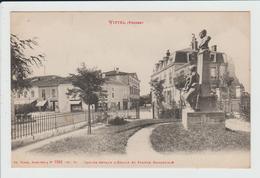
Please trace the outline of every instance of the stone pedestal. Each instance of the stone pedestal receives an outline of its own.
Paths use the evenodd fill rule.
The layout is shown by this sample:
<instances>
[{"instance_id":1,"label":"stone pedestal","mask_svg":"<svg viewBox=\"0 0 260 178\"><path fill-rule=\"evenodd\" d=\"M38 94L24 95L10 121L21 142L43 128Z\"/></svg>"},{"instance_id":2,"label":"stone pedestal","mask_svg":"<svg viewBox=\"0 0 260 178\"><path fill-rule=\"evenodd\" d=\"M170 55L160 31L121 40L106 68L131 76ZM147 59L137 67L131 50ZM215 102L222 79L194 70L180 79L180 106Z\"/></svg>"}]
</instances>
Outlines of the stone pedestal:
<instances>
[{"instance_id":1,"label":"stone pedestal","mask_svg":"<svg viewBox=\"0 0 260 178\"><path fill-rule=\"evenodd\" d=\"M198 129L201 130L205 129L209 126L212 126L219 129L225 129L225 116L223 112L217 112L219 111L213 112L214 111L206 112L189 112L188 110L184 109L182 115L183 116L182 121L183 127L187 130L194 130Z\"/></svg>"},{"instance_id":2,"label":"stone pedestal","mask_svg":"<svg viewBox=\"0 0 260 178\"><path fill-rule=\"evenodd\" d=\"M221 128L225 128L225 116L223 112L219 112L217 108L216 100L215 98L211 96L210 75L210 67L209 52L210 51L206 50L202 52L199 52L198 56L197 67L197 73L199 74L200 78L199 82L200 86L200 91L199 95L198 106L199 111L193 111L192 109L188 108L184 108L182 112L182 123L185 129L189 129L188 130L197 128L202 129L207 128L205 127L209 125Z\"/></svg>"}]
</instances>

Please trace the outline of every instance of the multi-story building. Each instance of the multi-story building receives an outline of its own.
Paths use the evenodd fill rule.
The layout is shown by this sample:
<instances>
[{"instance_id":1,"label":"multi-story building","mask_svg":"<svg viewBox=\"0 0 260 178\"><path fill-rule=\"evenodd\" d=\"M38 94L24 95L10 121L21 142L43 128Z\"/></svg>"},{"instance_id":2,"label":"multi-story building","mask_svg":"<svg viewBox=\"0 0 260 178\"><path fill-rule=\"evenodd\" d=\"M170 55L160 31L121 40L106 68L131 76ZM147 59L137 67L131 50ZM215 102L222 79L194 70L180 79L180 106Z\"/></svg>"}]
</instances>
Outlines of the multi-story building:
<instances>
[{"instance_id":1,"label":"multi-story building","mask_svg":"<svg viewBox=\"0 0 260 178\"><path fill-rule=\"evenodd\" d=\"M175 86L174 81L178 76L182 75L186 76L189 71L188 67L192 64L197 65L197 56L198 52L196 39L193 38L191 44L191 48L188 48L171 52L168 49L163 59L156 63L153 72L151 76L151 80L164 80L164 87L163 94L165 99L164 104L168 106L174 102L179 103L180 97L180 92ZM206 69L208 70L203 71L206 77L202 80L206 80L207 86L201 90L206 89L212 91L212 93L216 94L218 89L224 84L222 79L227 72L227 63L226 54L222 52L217 52L217 47L215 44L209 51L209 60ZM155 104L155 97L156 96L152 95L152 100ZM210 97L211 93L209 93L207 97Z\"/></svg>"},{"instance_id":2,"label":"multi-story building","mask_svg":"<svg viewBox=\"0 0 260 178\"><path fill-rule=\"evenodd\" d=\"M124 110L128 109L128 102L127 98L129 97L130 91L128 85L120 81L118 81L114 79L108 79L104 85L103 88L106 92L107 96L106 108L109 110Z\"/></svg>"},{"instance_id":3,"label":"multi-story building","mask_svg":"<svg viewBox=\"0 0 260 178\"><path fill-rule=\"evenodd\" d=\"M74 97L67 95L69 89L75 88L72 84L71 78L67 77L62 77L54 75L50 75L48 76L41 76L35 77L28 79L32 87L16 93L14 93L14 102L16 109L26 104L31 104L36 110L43 111L68 112L80 111L87 109L87 105L78 97ZM140 95L140 82L137 77L136 73L129 73L121 72L114 70L116 71L110 71L103 74L107 80L103 86L103 89L107 91L107 97L105 103L108 109L117 109L115 110L129 109L133 108L135 103L139 99Z\"/></svg>"},{"instance_id":4,"label":"multi-story building","mask_svg":"<svg viewBox=\"0 0 260 178\"><path fill-rule=\"evenodd\" d=\"M17 108L25 104L31 104L40 111L45 111L66 112L82 110L83 107L87 107L80 99L76 97L74 98L67 95L68 89L74 88L73 87L70 79L53 75L47 76L41 76L35 77L28 79L32 87L18 92L14 94L14 103Z\"/></svg>"},{"instance_id":5,"label":"multi-story building","mask_svg":"<svg viewBox=\"0 0 260 178\"><path fill-rule=\"evenodd\" d=\"M119 71L119 68L114 69L116 70L109 71L104 73L105 77L109 80L107 81L116 81L121 83L121 88L123 85L127 87L123 89L125 90L118 90L118 94L121 96L120 100L118 104L122 107L119 108L127 109L131 109L135 107L139 100L140 96L140 81L138 78L136 73L131 73L123 72Z\"/></svg>"}]
</instances>

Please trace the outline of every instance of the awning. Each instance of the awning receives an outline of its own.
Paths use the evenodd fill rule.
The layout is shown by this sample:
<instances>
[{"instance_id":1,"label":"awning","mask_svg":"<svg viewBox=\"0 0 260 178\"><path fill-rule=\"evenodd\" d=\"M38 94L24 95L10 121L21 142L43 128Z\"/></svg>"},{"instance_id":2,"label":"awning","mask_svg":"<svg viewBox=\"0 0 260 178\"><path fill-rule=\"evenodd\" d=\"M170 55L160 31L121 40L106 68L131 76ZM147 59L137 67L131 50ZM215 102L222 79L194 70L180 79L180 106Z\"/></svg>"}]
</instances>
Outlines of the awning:
<instances>
[{"instance_id":1,"label":"awning","mask_svg":"<svg viewBox=\"0 0 260 178\"><path fill-rule=\"evenodd\" d=\"M47 102L47 100L45 100L37 102L36 107L40 107L44 106Z\"/></svg>"},{"instance_id":2,"label":"awning","mask_svg":"<svg viewBox=\"0 0 260 178\"><path fill-rule=\"evenodd\" d=\"M81 102L81 100L71 100L68 102L72 105L79 105Z\"/></svg>"},{"instance_id":3,"label":"awning","mask_svg":"<svg viewBox=\"0 0 260 178\"><path fill-rule=\"evenodd\" d=\"M34 100L28 99L16 99L18 100L14 100L14 104L17 105L31 104L32 103L37 100L35 98Z\"/></svg>"}]
</instances>

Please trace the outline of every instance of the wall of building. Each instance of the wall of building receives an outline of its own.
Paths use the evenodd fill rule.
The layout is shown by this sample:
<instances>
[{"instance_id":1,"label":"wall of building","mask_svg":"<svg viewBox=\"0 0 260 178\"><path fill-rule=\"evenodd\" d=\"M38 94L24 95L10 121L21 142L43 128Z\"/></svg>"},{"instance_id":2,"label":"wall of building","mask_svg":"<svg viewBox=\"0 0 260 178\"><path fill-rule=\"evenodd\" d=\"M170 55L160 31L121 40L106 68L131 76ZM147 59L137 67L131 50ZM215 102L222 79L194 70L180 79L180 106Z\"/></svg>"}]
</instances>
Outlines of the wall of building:
<instances>
[{"instance_id":1,"label":"wall of building","mask_svg":"<svg viewBox=\"0 0 260 178\"><path fill-rule=\"evenodd\" d=\"M14 103L19 103L20 101L20 103L33 101L38 99L39 95L39 92L38 87L32 87L28 89L24 89L23 91L19 91L15 92L13 96L14 98Z\"/></svg>"},{"instance_id":2,"label":"wall of building","mask_svg":"<svg viewBox=\"0 0 260 178\"><path fill-rule=\"evenodd\" d=\"M71 84L61 84L58 86L58 90L59 96L58 95L59 107L59 111L62 112L70 112L70 106L69 99L70 101L70 96L67 96L66 94L68 91L68 89L72 89L73 87L73 85Z\"/></svg>"},{"instance_id":3,"label":"wall of building","mask_svg":"<svg viewBox=\"0 0 260 178\"><path fill-rule=\"evenodd\" d=\"M103 87L103 89L107 91L107 103L108 109L113 109L111 108L118 109L119 109L118 104L119 102L120 106L120 109L123 109L123 101L129 99L130 91L128 86L127 85L109 84L105 84ZM129 107L129 103L128 101L128 105Z\"/></svg>"}]
</instances>

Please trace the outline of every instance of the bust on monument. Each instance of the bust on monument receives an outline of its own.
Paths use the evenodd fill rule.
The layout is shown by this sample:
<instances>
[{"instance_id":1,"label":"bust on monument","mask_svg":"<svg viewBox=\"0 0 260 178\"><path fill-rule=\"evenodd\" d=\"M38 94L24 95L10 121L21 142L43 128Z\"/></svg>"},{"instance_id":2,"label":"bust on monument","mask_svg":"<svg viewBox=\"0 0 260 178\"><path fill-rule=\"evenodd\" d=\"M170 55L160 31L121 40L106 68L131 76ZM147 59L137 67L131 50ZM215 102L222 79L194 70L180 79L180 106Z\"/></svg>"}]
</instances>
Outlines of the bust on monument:
<instances>
[{"instance_id":1,"label":"bust on monument","mask_svg":"<svg viewBox=\"0 0 260 178\"><path fill-rule=\"evenodd\" d=\"M199 45L199 52L203 53L204 51L209 49L208 44L211 39L211 37L209 36L207 36L207 32L204 28L199 34L199 35L201 39L201 41Z\"/></svg>"}]
</instances>

